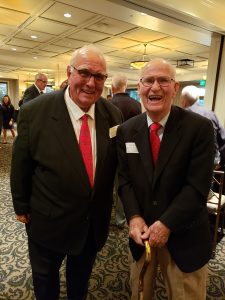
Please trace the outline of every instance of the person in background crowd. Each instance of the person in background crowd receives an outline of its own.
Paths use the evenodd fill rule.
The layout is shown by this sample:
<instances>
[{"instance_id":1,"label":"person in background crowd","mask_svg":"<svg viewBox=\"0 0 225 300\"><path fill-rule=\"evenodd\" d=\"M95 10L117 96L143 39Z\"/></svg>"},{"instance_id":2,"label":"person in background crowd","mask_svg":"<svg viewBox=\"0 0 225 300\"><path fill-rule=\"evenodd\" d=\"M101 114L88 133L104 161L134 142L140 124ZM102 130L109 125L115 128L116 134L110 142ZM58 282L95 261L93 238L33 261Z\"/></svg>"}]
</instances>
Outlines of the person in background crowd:
<instances>
[{"instance_id":1,"label":"person in background crowd","mask_svg":"<svg viewBox=\"0 0 225 300\"><path fill-rule=\"evenodd\" d=\"M119 110L107 101L100 97L107 77L106 66L106 61L99 49L92 45L87 45L75 51L67 68L69 83L68 87L52 93L42 95L37 99L21 107L18 125L18 135L14 144L12 159L11 180L12 197L15 211L18 220L26 224L29 251L35 295L37 300L59 300L59 269L64 258L66 257L67 300L81 300L86 299L88 288L88 282L97 253L105 244L108 234L113 198L113 186L117 163L116 143L115 139L117 126L122 122L122 116Z\"/></svg>"},{"instance_id":2,"label":"person in background crowd","mask_svg":"<svg viewBox=\"0 0 225 300\"><path fill-rule=\"evenodd\" d=\"M147 268L144 280L144 299L152 300L157 269L159 264L165 283L168 299L185 300L183 299L206 300L207 263L211 256L211 242L207 207L206 205L212 177L214 156L213 131L212 123L208 119L171 104L179 88L179 84L176 80L174 67L162 59L153 59L143 68L138 85L139 94L147 112L130 119L118 127L117 136L119 166L118 170L119 184L119 194L123 203L126 216L129 223L129 242L132 255L131 259L131 278L132 300L138 298L139 275L145 260L144 241L148 241L151 248L151 261Z\"/></svg>"},{"instance_id":3,"label":"person in background crowd","mask_svg":"<svg viewBox=\"0 0 225 300\"><path fill-rule=\"evenodd\" d=\"M215 159L215 165L219 164L219 169L224 170L225 170L225 131L223 127L220 123L215 113L212 111L202 106L200 106L198 102L199 98L199 89L195 86L191 85L183 88L181 94L181 107L201 115L209 119L212 123L214 128L215 136L215 149L219 151L216 152Z\"/></svg>"},{"instance_id":4,"label":"person in background crowd","mask_svg":"<svg viewBox=\"0 0 225 300\"><path fill-rule=\"evenodd\" d=\"M22 101L23 104L35 98L41 94L42 94L46 87L48 82L47 76L46 75L42 73L39 73L35 75L35 83L26 89L23 96Z\"/></svg>"},{"instance_id":5,"label":"person in background crowd","mask_svg":"<svg viewBox=\"0 0 225 300\"><path fill-rule=\"evenodd\" d=\"M125 75L118 73L113 76L112 79L111 89L112 89L113 96L110 102L120 109L121 113L122 111L124 121L128 120L130 118L139 114L141 114L141 104L137 101L134 99L130 97L128 93L126 93L127 85L127 78ZM124 224L126 223L126 219L124 213L123 207L117 191L118 187L118 178L116 175L114 192L115 212L115 220L116 224L119 228L123 228Z\"/></svg>"},{"instance_id":6,"label":"person in background crowd","mask_svg":"<svg viewBox=\"0 0 225 300\"><path fill-rule=\"evenodd\" d=\"M127 86L127 78L125 75L121 74L115 74L112 79L112 89L113 97L110 101L121 110L122 113L125 121L131 118L132 117L137 115L141 113L141 104L137 101L129 96L130 95L126 92Z\"/></svg>"},{"instance_id":7,"label":"person in background crowd","mask_svg":"<svg viewBox=\"0 0 225 300\"><path fill-rule=\"evenodd\" d=\"M15 138L15 133L13 128L14 116L14 107L11 103L10 97L8 95L4 95L2 99L2 107L3 125L3 143L6 144L7 142L7 130L10 130L13 138Z\"/></svg>"}]
</instances>

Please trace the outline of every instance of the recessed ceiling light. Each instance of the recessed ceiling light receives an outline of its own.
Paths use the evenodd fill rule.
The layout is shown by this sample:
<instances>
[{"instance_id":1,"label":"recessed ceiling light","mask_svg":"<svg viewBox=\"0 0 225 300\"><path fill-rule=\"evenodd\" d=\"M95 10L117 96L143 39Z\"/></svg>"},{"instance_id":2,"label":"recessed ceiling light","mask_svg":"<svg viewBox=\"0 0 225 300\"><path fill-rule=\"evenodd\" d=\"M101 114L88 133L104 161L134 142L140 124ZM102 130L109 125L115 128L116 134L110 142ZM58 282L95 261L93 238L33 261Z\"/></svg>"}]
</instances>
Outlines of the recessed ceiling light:
<instances>
[{"instance_id":1,"label":"recessed ceiling light","mask_svg":"<svg viewBox=\"0 0 225 300\"><path fill-rule=\"evenodd\" d=\"M69 18L71 17L71 14L69 13L64 13L64 17Z\"/></svg>"},{"instance_id":2,"label":"recessed ceiling light","mask_svg":"<svg viewBox=\"0 0 225 300\"><path fill-rule=\"evenodd\" d=\"M14 48L11 48L12 51L16 51L18 49Z\"/></svg>"},{"instance_id":3,"label":"recessed ceiling light","mask_svg":"<svg viewBox=\"0 0 225 300\"><path fill-rule=\"evenodd\" d=\"M38 37L35 35L31 35L32 40L33 39L37 39Z\"/></svg>"},{"instance_id":4,"label":"recessed ceiling light","mask_svg":"<svg viewBox=\"0 0 225 300\"><path fill-rule=\"evenodd\" d=\"M140 14L143 16L147 16L147 14L142 12Z\"/></svg>"},{"instance_id":5,"label":"recessed ceiling light","mask_svg":"<svg viewBox=\"0 0 225 300\"><path fill-rule=\"evenodd\" d=\"M37 59L36 55L35 57L34 55L33 59Z\"/></svg>"}]
</instances>

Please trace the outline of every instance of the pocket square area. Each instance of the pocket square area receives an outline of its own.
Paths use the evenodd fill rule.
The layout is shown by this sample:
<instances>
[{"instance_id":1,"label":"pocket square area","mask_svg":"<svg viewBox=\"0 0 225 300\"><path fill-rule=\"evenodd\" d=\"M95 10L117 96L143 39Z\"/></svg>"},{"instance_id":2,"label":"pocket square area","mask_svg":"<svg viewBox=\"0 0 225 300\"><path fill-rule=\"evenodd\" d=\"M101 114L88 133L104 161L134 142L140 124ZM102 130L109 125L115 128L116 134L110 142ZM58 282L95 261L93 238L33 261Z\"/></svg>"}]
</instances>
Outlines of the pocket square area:
<instances>
[{"instance_id":1,"label":"pocket square area","mask_svg":"<svg viewBox=\"0 0 225 300\"><path fill-rule=\"evenodd\" d=\"M135 143L131 142L127 142L126 144L125 142L126 148L126 153L139 153L139 152Z\"/></svg>"}]
</instances>

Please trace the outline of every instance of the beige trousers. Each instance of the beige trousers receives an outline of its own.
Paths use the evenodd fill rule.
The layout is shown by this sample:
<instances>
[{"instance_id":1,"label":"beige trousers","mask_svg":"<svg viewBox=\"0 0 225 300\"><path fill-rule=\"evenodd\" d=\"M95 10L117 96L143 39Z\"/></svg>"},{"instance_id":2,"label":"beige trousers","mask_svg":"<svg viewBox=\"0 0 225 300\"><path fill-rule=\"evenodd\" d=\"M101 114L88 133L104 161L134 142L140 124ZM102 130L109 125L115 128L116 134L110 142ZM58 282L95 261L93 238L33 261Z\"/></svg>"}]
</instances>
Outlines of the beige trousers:
<instances>
[{"instance_id":1,"label":"beige trousers","mask_svg":"<svg viewBox=\"0 0 225 300\"><path fill-rule=\"evenodd\" d=\"M166 246L161 248L151 248L151 261L145 274L144 279L144 290L143 294L144 300L152 300L154 293L154 288L157 272L158 265L160 267L164 280L168 298L170 300L206 300L206 285L208 270L206 265L194 272L189 273L185 273L180 270L172 259L169 252ZM131 270L130 281L131 288L132 292L131 300L138 300L138 296L139 276L141 270L145 259L145 252L139 261L134 261L130 253L129 257Z\"/></svg>"}]
</instances>

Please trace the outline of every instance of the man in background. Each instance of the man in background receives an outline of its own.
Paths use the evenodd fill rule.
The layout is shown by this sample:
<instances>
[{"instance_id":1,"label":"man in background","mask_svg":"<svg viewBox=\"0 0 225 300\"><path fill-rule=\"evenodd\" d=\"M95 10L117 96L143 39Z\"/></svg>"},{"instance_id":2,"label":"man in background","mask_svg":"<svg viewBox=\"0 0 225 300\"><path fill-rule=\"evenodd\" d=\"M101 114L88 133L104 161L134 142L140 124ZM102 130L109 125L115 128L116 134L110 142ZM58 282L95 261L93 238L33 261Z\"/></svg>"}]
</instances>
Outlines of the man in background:
<instances>
[{"instance_id":1,"label":"man in background","mask_svg":"<svg viewBox=\"0 0 225 300\"><path fill-rule=\"evenodd\" d=\"M159 264L165 283L168 299L179 299L206 300L207 263L211 256L211 242L207 206L207 197L210 189L213 167L214 152L212 123L201 116L172 105L174 99L179 88L179 84L176 80L174 67L163 59L153 59L143 68L138 85L139 95L147 112L130 119L118 127L117 134L118 153L119 165L118 169L119 185L119 193L129 225L130 248L132 253L131 262L131 280L132 300L138 300L139 276L145 260L144 241L148 239L151 249L151 261L147 268L144 280L144 299L152 299L157 269Z\"/></svg>"},{"instance_id":2,"label":"man in background","mask_svg":"<svg viewBox=\"0 0 225 300\"><path fill-rule=\"evenodd\" d=\"M215 149L219 151L216 152L215 159L215 164L221 166L219 167L221 170L225 170L225 131L214 112L198 104L199 96L199 89L195 86L191 85L183 88L181 94L181 107L182 107L190 111L194 112L207 118L212 122L214 128L215 136Z\"/></svg>"},{"instance_id":3,"label":"man in background","mask_svg":"<svg viewBox=\"0 0 225 300\"><path fill-rule=\"evenodd\" d=\"M125 75L121 74L115 74L112 78L112 82L111 86L113 95L112 99L109 101L119 108L123 115L124 121L128 120L130 118L139 114L141 114L141 104L137 101L134 99L130 97L128 93L126 93L127 85L127 78ZM118 187L118 178L116 175L114 192L115 212L115 220L116 224L119 228L123 228L126 222L126 219L124 213L123 207L117 191Z\"/></svg>"},{"instance_id":4,"label":"man in background","mask_svg":"<svg viewBox=\"0 0 225 300\"><path fill-rule=\"evenodd\" d=\"M48 82L47 76L46 75L42 73L39 73L35 75L35 83L26 89L24 93L23 98L21 99L23 104L35 98L41 94L42 94L46 87Z\"/></svg>"},{"instance_id":5,"label":"man in background","mask_svg":"<svg viewBox=\"0 0 225 300\"><path fill-rule=\"evenodd\" d=\"M101 97L107 75L105 58L98 48L92 45L87 45L75 51L67 68L68 86L55 92L43 95L21 107L18 125L18 136L15 141L13 149L11 176L11 188L14 207L18 220L26 224L29 251L35 295L37 300L59 300L59 267L66 256L66 266L67 300L82 300L86 299L88 288L88 282L97 253L105 244L108 234L113 198L113 184L117 166L116 139L116 128L122 121L122 115L118 109Z\"/></svg>"},{"instance_id":6,"label":"man in background","mask_svg":"<svg viewBox=\"0 0 225 300\"><path fill-rule=\"evenodd\" d=\"M125 121L131 118L132 117L137 115L141 113L141 106L140 102L137 101L129 96L130 95L126 92L127 86L127 78L125 75L121 74L115 74L112 79L112 83L111 85L113 97L110 101L121 110L122 113Z\"/></svg>"}]
</instances>

